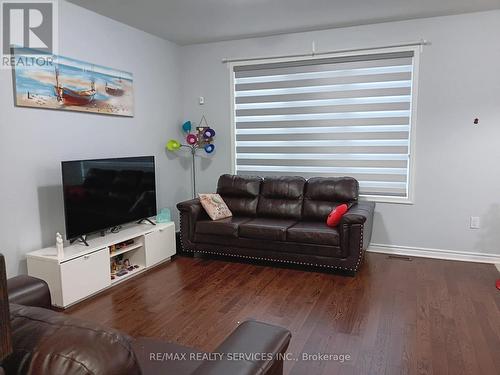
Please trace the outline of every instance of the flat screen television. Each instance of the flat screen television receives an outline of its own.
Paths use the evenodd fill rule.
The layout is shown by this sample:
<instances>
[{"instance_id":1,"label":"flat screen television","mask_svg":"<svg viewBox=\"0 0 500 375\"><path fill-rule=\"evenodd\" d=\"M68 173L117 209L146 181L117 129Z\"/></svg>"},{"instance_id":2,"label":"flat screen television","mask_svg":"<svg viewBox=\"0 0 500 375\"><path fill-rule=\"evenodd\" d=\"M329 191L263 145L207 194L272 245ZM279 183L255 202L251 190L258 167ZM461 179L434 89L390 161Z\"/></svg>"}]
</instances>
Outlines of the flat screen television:
<instances>
[{"instance_id":1,"label":"flat screen television","mask_svg":"<svg viewBox=\"0 0 500 375\"><path fill-rule=\"evenodd\" d=\"M102 232L108 229L117 227L123 224L141 220L156 215L157 211L156 202L155 163L154 156L68 161L62 162L62 173L66 232L66 239L72 240L94 232Z\"/></svg>"}]
</instances>

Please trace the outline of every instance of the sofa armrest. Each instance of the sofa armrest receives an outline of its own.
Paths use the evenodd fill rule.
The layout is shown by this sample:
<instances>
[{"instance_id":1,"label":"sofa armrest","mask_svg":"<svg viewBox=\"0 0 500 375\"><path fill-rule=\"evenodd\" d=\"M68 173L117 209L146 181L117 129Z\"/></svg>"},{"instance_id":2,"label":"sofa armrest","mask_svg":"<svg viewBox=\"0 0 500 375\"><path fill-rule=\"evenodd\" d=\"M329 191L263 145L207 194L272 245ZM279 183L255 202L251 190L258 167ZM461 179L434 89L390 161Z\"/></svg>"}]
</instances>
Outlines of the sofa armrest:
<instances>
[{"instance_id":1,"label":"sofa armrest","mask_svg":"<svg viewBox=\"0 0 500 375\"><path fill-rule=\"evenodd\" d=\"M214 361L206 361L201 364L191 375L219 375L223 374L240 375L257 375L266 374L256 363L244 360L235 360L222 359Z\"/></svg>"},{"instance_id":2,"label":"sofa armrest","mask_svg":"<svg viewBox=\"0 0 500 375\"><path fill-rule=\"evenodd\" d=\"M345 253L358 258L358 260L362 257L362 252L366 250L371 240L375 203L373 202L361 201L351 207L342 218L340 223L341 233L341 240L342 246L347 246ZM359 265L359 261L357 261L356 269Z\"/></svg>"},{"instance_id":3,"label":"sofa armrest","mask_svg":"<svg viewBox=\"0 0 500 375\"><path fill-rule=\"evenodd\" d=\"M21 305L46 308L51 308L51 298L49 288L46 282L40 279L26 275L20 275L15 277L14 277L7 280L7 289L10 303Z\"/></svg>"},{"instance_id":4,"label":"sofa armrest","mask_svg":"<svg viewBox=\"0 0 500 375\"><path fill-rule=\"evenodd\" d=\"M291 338L291 332L286 329L266 323L250 320L248 320L239 325L231 334L215 351L215 353L220 353L223 359L216 362L205 362L198 368L195 374L199 375L216 374L260 374L275 375L282 374L283 370L283 359Z\"/></svg>"},{"instance_id":5,"label":"sofa armrest","mask_svg":"<svg viewBox=\"0 0 500 375\"><path fill-rule=\"evenodd\" d=\"M10 304L11 310L12 333L14 344L14 352L2 364L7 374L58 374L71 375L94 374L114 374L141 375L135 354L132 349L130 337L117 331L91 322L87 322L47 309Z\"/></svg>"},{"instance_id":6,"label":"sofa armrest","mask_svg":"<svg viewBox=\"0 0 500 375\"><path fill-rule=\"evenodd\" d=\"M374 202L361 201L351 207L341 219L341 224L366 224L371 225L374 213L375 206Z\"/></svg>"},{"instance_id":7,"label":"sofa armrest","mask_svg":"<svg viewBox=\"0 0 500 375\"><path fill-rule=\"evenodd\" d=\"M196 224L197 221L203 218L208 220L208 215L207 215L198 198L178 203L177 207L180 212L180 227L182 243L183 248L189 247L189 244L194 241L194 236Z\"/></svg>"},{"instance_id":8,"label":"sofa armrest","mask_svg":"<svg viewBox=\"0 0 500 375\"><path fill-rule=\"evenodd\" d=\"M198 215L200 210L202 209L202 207L199 198L195 198L190 200L184 201L177 204L177 206L178 210L182 212L186 212L190 214Z\"/></svg>"}]
</instances>

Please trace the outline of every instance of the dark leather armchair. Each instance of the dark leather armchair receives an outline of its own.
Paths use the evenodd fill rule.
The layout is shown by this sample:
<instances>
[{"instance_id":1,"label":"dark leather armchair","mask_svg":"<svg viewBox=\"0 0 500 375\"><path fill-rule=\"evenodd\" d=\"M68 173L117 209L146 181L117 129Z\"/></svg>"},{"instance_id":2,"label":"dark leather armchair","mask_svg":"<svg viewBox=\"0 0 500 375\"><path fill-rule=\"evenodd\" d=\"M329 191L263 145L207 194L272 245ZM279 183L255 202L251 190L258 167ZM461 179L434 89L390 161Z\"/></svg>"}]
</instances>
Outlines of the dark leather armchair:
<instances>
[{"instance_id":1,"label":"dark leather armchair","mask_svg":"<svg viewBox=\"0 0 500 375\"><path fill-rule=\"evenodd\" d=\"M10 320L12 328L12 353L0 362L6 374L31 375L57 374L72 375L140 375L186 375L190 374L201 375L219 374L248 375L255 374L278 375L283 374L283 357L278 357L286 352L292 334L286 329L260 322L250 320L241 323L216 350L218 360L206 361L203 352L176 344L148 338L135 339L116 330L104 327L98 324L84 321L47 309L51 304L49 289L46 283L39 279L27 276L18 276L7 281L10 306ZM158 352L175 354L186 353L193 355L181 360L151 361L151 352ZM249 353L270 353L271 358L246 358L242 360L228 360L227 356L234 352Z\"/></svg>"},{"instance_id":2,"label":"dark leather armchair","mask_svg":"<svg viewBox=\"0 0 500 375\"><path fill-rule=\"evenodd\" d=\"M233 213L233 217L215 221L210 220L197 198L177 204L180 213L181 233L181 243L184 252L220 255L253 260L260 260L317 267L354 273L358 270L371 238L375 203L359 201L359 186L357 181L351 177L331 178L312 178L306 181L303 177L264 177L224 175L219 178L217 190ZM349 208L338 227L333 228L326 226L326 218L333 208L342 203L348 204Z\"/></svg>"},{"instance_id":3,"label":"dark leather armchair","mask_svg":"<svg viewBox=\"0 0 500 375\"><path fill-rule=\"evenodd\" d=\"M4 258L0 253L0 375L3 375L4 373L1 365L2 361L12 353L12 339L10 321L10 315L7 290L6 277L5 262Z\"/></svg>"}]
</instances>

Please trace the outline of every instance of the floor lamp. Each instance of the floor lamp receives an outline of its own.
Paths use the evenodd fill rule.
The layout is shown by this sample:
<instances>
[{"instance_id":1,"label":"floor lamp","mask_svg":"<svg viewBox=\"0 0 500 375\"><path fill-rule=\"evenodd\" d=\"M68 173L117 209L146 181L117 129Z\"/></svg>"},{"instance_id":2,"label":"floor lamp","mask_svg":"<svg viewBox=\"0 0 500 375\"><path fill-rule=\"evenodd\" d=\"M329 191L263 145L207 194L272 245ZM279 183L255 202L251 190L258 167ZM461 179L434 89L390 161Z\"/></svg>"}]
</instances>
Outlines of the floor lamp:
<instances>
[{"instance_id":1,"label":"floor lamp","mask_svg":"<svg viewBox=\"0 0 500 375\"><path fill-rule=\"evenodd\" d=\"M196 198L196 169L195 158L198 150L203 150L208 154L214 153L215 147L214 143L215 132L208 124L204 115L202 117L197 127L192 132L192 125L190 121L185 122L182 126L182 130L186 135L185 140L187 144L182 144L178 141L174 139L170 139L167 143L166 147L168 151L173 152L177 151L182 148L188 148L190 151L192 159L192 166L193 198Z\"/></svg>"}]
</instances>

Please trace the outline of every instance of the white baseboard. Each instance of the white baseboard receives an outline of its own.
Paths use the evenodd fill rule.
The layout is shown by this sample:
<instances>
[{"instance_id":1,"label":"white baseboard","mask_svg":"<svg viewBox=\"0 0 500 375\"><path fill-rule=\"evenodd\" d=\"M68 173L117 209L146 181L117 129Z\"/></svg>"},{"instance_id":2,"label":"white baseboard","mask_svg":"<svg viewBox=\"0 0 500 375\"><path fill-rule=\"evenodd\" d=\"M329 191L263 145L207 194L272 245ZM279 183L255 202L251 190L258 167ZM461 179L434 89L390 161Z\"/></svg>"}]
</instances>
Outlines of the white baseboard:
<instances>
[{"instance_id":1,"label":"white baseboard","mask_svg":"<svg viewBox=\"0 0 500 375\"><path fill-rule=\"evenodd\" d=\"M367 251L371 252L389 254L438 259L447 260L451 260L482 263L500 264L500 254L493 254L473 252L466 252L440 249L424 248L404 246L400 246L379 244L372 244L368 247Z\"/></svg>"}]
</instances>

